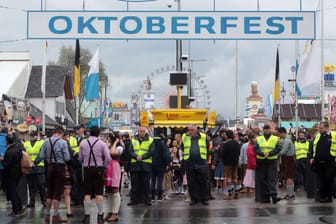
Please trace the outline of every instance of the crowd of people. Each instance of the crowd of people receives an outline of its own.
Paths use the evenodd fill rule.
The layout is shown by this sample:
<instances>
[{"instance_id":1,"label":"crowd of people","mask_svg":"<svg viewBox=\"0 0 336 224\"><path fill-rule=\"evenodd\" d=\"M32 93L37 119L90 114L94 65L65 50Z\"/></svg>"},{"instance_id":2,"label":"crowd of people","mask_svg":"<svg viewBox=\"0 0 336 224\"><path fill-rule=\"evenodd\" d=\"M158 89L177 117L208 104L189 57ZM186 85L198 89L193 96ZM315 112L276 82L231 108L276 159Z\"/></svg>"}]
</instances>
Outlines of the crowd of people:
<instances>
[{"instance_id":1,"label":"crowd of people","mask_svg":"<svg viewBox=\"0 0 336 224\"><path fill-rule=\"evenodd\" d=\"M241 135L229 129L221 129L218 134L209 131L205 133L195 125L188 125L185 133L176 133L172 136L167 136L164 129L156 128L152 137L146 127L140 127L134 136L124 133L111 131L102 133L97 126L92 126L87 134L83 125L78 125L73 133L65 131L62 127L56 127L53 132L44 137L36 131L29 132L29 138L25 140L7 127L2 127L0 135L0 173L1 187L4 191L8 202L12 207L11 216L21 216L25 214L25 207L33 209L36 205L36 197L38 193L45 212L44 222L63 223L73 216L71 208L75 206L83 206L83 224L89 224L92 216L90 209L94 199L97 209L97 223L118 222L121 199L121 188L129 189L130 200L127 205L132 206L139 204L152 205L153 201L160 201L183 195L185 200L192 206L199 203L205 206L209 205L209 200L215 199L214 191L225 200L238 200L240 194L247 193L254 196L255 202L275 204L281 200L295 200L295 191L308 189L308 180L314 171L319 183L315 188L316 198L321 203L331 202L336 195L336 132L330 130L327 122L321 122L314 134L310 135L304 130L300 130L297 137L283 127L272 129L269 125L265 125L260 133L258 130L247 130ZM30 173L22 174L21 167L22 151L26 151L34 165ZM63 199L66 206L66 218L59 214L59 205ZM285 187L287 194L281 198L278 193L278 187ZM106 203L109 208L103 208Z\"/></svg>"}]
</instances>

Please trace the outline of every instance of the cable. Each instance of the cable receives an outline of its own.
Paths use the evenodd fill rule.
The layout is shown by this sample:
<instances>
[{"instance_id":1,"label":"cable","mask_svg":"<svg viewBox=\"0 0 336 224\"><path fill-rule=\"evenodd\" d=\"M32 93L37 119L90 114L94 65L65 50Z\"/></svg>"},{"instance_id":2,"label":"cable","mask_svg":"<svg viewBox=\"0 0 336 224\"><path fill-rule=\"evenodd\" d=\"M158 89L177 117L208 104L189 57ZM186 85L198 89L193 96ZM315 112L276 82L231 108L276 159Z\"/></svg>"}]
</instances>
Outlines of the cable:
<instances>
[{"instance_id":1,"label":"cable","mask_svg":"<svg viewBox=\"0 0 336 224\"><path fill-rule=\"evenodd\" d=\"M5 40L0 40L0 43L8 43L15 42L24 41L28 39L26 38L21 38L23 39L19 39Z\"/></svg>"},{"instance_id":2,"label":"cable","mask_svg":"<svg viewBox=\"0 0 336 224\"><path fill-rule=\"evenodd\" d=\"M13 8L5 6L0 5L0 9L4 9L13 10L27 12L27 10L17 8Z\"/></svg>"}]
</instances>

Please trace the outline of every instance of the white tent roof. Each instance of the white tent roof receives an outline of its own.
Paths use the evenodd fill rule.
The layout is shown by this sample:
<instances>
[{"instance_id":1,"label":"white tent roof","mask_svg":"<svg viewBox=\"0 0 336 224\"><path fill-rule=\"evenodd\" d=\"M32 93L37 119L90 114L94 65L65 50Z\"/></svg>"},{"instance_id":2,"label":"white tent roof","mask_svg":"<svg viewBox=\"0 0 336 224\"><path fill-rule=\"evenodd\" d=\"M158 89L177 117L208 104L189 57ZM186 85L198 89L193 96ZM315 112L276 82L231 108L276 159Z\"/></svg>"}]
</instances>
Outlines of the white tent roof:
<instances>
[{"instance_id":1,"label":"white tent roof","mask_svg":"<svg viewBox=\"0 0 336 224\"><path fill-rule=\"evenodd\" d=\"M21 99L25 98L26 91L29 79L31 69L31 65L30 56L29 52L0 52L0 75L1 79L0 86L0 96L3 94Z\"/></svg>"}]
</instances>

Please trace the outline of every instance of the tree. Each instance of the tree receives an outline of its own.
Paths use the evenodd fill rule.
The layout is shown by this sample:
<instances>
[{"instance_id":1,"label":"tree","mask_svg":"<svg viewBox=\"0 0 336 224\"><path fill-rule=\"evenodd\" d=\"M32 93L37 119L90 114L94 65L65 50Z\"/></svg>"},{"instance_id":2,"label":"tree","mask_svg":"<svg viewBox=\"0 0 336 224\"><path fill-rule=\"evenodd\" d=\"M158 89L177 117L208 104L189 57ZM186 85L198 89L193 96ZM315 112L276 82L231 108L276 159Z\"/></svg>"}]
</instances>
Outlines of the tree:
<instances>
[{"instance_id":1,"label":"tree","mask_svg":"<svg viewBox=\"0 0 336 224\"><path fill-rule=\"evenodd\" d=\"M57 63L53 62L49 62L49 64L55 64L61 66L65 70L66 74L70 76L73 84L74 73L75 57L75 49L70 46L62 46L60 50L58 59ZM81 85L79 97L79 101L78 108L82 108L82 106L84 99L84 91L85 81L88 75L90 68L88 64L92 57L92 54L89 49L84 48L80 48L80 69ZM104 64L100 61L99 69L100 75L100 91L102 94L102 88L106 87L108 82L108 77L106 73ZM69 102L77 109L77 103L75 99L74 99ZM79 121L83 120L82 119L81 110L80 109L79 117Z\"/></svg>"}]
</instances>

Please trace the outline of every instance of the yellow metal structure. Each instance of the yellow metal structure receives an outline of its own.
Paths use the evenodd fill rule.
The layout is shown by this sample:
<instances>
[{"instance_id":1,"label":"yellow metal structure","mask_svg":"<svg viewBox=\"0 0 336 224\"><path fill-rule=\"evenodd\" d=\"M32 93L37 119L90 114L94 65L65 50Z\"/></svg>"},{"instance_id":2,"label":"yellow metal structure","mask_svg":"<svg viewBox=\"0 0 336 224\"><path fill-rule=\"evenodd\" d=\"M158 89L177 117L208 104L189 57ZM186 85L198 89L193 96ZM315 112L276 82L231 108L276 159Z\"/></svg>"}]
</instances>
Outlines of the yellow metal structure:
<instances>
[{"instance_id":1,"label":"yellow metal structure","mask_svg":"<svg viewBox=\"0 0 336 224\"><path fill-rule=\"evenodd\" d=\"M183 128L190 124L194 124L198 126L199 127L203 127L206 121L206 117L208 110L204 109L154 109L150 111L152 113L154 125L154 128L159 127L160 127Z\"/></svg>"}]
</instances>

